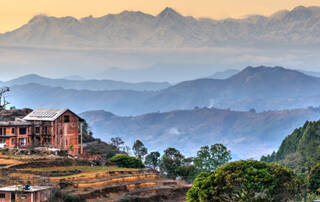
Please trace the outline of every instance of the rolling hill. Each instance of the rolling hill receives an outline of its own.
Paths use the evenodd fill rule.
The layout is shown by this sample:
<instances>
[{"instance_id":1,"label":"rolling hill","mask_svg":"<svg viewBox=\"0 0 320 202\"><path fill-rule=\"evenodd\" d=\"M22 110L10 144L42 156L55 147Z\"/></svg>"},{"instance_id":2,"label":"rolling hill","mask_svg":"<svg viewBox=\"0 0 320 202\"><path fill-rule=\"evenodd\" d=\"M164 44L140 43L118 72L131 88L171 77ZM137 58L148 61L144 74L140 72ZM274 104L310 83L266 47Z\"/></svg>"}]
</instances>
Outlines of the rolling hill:
<instances>
[{"instance_id":1,"label":"rolling hill","mask_svg":"<svg viewBox=\"0 0 320 202\"><path fill-rule=\"evenodd\" d=\"M262 47L269 46L302 46L317 47L320 42L319 36L320 32L320 7L306 7L300 6L291 10L280 11L269 17L257 15L249 16L243 19L226 19L222 20L202 19L197 19L190 16L183 16L171 8L166 8L156 16L151 15L140 12L124 11L119 14L111 14L96 18L91 16L80 19L68 16L60 18L40 15L34 17L28 23L17 29L0 35L0 43L3 45L43 46L84 47L88 48L92 47L109 48L139 48L143 47L160 48L212 47L223 46L249 46L254 47L258 46Z\"/></svg>"},{"instance_id":2,"label":"rolling hill","mask_svg":"<svg viewBox=\"0 0 320 202\"><path fill-rule=\"evenodd\" d=\"M121 90L102 91L82 90L66 89L59 87L50 87L37 84L13 85L8 100L19 108L30 107L34 108L43 107L67 107L77 112L81 112L91 110L105 110L120 115L135 115L153 112L163 112L181 109L192 109L196 107L204 107L247 111L253 108L259 112L267 110L276 110L300 108L306 108L310 106L319 106L320 100L320 78L308 76L300 72L279 67L269 67L262 66L258 67L248 67L237 74L227 79L201 79L182 82L173 86L157 91L143 91Z\"/></svg>"},{"instance_id":3,"label":"rolling hill","mask_svg":"<svg viewBox=\"0 0 320 202\"><path fill-rule=\"evenodd\" d=\"M122 117L101 110L84 112L80 115L86 119L93 131L95 136L109 142L111 137L121 137L130 146L136 139L140 139L146 144L150 151L157 150L161 152L168 147L175 147L182 151L185 155L194 155L201 146L218 143L222 143L228 146L231 150L235 159L259 158L261 155L269 153L279 146L284 137L288 134L295 128L302 125L307 120L315 120L319 119L320 113L320 109L316 108L263 112L261 113L224 110L212 108L200 108L191 110L178 110L170 112L145 114L138 116Z\"/></svg>"},{"instance_id":4,"label":"rolling hill","mask_svg":"<svg viewBox=\"0 0 320 202\"><path fill-rule=\"evenodd\" d=\"M9 81L0 83L3 87L3 85L9 86L30 84L33 83L50 87L61 87L65 89L86 90L98 91L109 90L126 90L147 91L154 91L166 88L172 86L167 82L149 82L131 83L119 81L107 80L86 80L80 79L82 80L66 79L55 79L44 77L34 74L30 74L10 80Z\"/></svg>"}]
</instances>

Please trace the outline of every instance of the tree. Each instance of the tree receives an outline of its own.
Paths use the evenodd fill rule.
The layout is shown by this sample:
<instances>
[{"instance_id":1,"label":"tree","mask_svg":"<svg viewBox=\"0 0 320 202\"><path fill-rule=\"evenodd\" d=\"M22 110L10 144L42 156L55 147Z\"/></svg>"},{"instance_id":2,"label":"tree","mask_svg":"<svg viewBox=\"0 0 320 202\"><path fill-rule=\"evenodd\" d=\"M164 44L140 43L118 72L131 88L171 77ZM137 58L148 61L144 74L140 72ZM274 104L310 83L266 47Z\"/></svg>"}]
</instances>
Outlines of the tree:
<instances>
[{"instance_id":1,"label":"tree","mask_svg":"<svg viewBox=\"0 0 320 202\"><path fill-rule=\"evenodd\" d=\"M141 159L131 156L129 156L125 154L118 154L109 159L109 161L113 162L117 164L117 166L127 168L144 168L144 166L141 160Z\"/></svg>"},{"instance_id":2,"label":"tree","mask_svg":"<svg viewBox=\"0 0 320 202\"><path fill-rule=\"evenodd\" d=\"M117 149L121 149L121 145L122 147L124 145L124 141L119 137L114 137L116 138L111 138L111 140L110 144L117 148Z\"/></svg>"},{"instance_id":3,"label":"tree","mask_svg":"<svg viewBox=\"0 0 320 202\"><path fill-rule=\"evenodd\" d=\"M148 153L147 150L147 149L144 145L140 140L136 140L132 148L133 151L136 157L138 157L140 159Z\"/></svg>"},{"instance_id":4,"label":"tree","mask_svg":"<svg viewBox=\"0 0 320 202\"><path fill-rule=\"evenodd\" d=\"M231 153L224 145L220 144L215 144L210 146L203 146L197 153L197 155L194 159L194 164L197 169L201 172L204 171L209 172L213 171L217 168L231 160Z\"/></svg>"},{"instance_id":5,"label":"tree","mask_svg":"<svg viewBox=\"0 0 320 202\"><path fill-rule=\"evenodd\" d=\"M168 178L175 179L179 176L179 171L180 167L184 164L184 157L177 149L173 148L169 148L165 150L160 162L160 171L164 176L165 174Z\"/></svg>"},{"instance_id":6,"label":"tree","mask_svg":"<svg viewBox=\"0 0 320 202\"><path fill-rule=\"evenodd\" d=\"M82 125L82 126L83 142L86 143L95 141L95 137L94 139L93 134L89 127L87 122L85 120Z\"/></svg>"},{"instance_id":7,"label":"tree","mask_svg":"<svg viewBox=\"0 0 320 202\"><path fill-rule=\"evenodd\" d=\"M278 164L261 162L262 161L238 161L236 162L231 162L218 168L214 171L210 173L201 173L195 180L192 187L187 194L187 201L237 201L242 202L249 201L253 202L258 201L288 201L292 200L296 197L301 195L302 183L294 173L292 170Z\"/></svg>"},{"instance_id":8,"label":"tree","mask_svg":"<svg viewBox=\"0 0 320 202\"><path fill-rule=\"evenodd\" d=\"M146 166L150 166L153 170L156 170L157 169L159 165L159 161L160 153L158 152L152 152L146 156L145 160L145 164Z\"/></svg>"},{"instance_id":9,"label":"tree","mask_svg":"<svg viewBox=\"0 0 320 202\"><path fill-rule=\"evenodd\" d=\"M7 107L10 103L6 100L5 94L9 92L10 90L10 88L8 87L2 87L4 88L0 88L0 111L4 110L6 109L6 105Z\"/></svg>"},{"instance_id":10,"label":"tree","mask_svg":"<svg viewBox=\"0 0 320 202\"><path fill-rule=\"evenodd\" d=\"M309 177L309 188L311 192L319 194L320 192L320 163L319 163L311 169Z\"/></svg>"}]
</instances>

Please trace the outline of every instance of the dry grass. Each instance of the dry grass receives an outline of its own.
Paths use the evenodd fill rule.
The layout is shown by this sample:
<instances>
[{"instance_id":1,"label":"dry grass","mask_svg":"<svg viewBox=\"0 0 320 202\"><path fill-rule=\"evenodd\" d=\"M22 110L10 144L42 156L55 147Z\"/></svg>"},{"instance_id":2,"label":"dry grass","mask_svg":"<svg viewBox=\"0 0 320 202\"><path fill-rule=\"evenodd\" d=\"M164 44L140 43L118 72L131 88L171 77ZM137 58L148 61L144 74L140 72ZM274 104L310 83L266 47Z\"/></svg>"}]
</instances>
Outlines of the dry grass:
<instances>
[{"instance_id":1,"label":"dry grass","mask_svg":"<svg viewBox=\"0 0 320 202\"><path fill-rule=\"evenodd\" d=\"M17 170L26 171L44 172L59 171L66 171L75 170L79 170L83 173L92 173L108 171L131 171L136 170L138 169L121 168L114 166L63 166L59 167L53 167L35 168L29 168L19 169Z\"/></svg>"}]
</instances>

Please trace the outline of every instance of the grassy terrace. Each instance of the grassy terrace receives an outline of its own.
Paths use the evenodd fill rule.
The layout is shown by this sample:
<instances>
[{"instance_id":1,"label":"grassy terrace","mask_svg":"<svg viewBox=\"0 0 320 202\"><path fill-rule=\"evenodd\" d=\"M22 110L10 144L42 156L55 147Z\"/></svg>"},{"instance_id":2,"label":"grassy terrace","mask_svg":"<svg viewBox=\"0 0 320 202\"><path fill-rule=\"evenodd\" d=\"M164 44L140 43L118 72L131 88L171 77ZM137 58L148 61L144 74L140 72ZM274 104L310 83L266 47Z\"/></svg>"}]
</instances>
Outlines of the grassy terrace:
<instances>
[{"instance_id":1,"label":"grassy terrace","mask_svg":"<svg viewBox=\"0 0 320 202\"><path fill-rule=\"evenodd\" d=\"M46 173L51 172L59 172L76 171L80 171L81 173L74 174L66 176L56 177L49 177L52 179L68 178L77 177L81 177L89 175L95 175L101 173L103 173L109 171L137 171L137 169L124 168L120 168L115 166L65 166L63 167L54 167L34 168L30 168L18 169L19 171L40 172Z\"/></svg>"},{"instance_id":2,"label":"grassy terrace","mask_svg":"<svg viewBox=\"0 0 320 202\"><path fill-rule=\"evenodd\" d=\"M82 172L93 173L91 172L97 173L95 172L113 171L134 171L138 169L125 168L121 168L114 166L64 166L62 167L52 167L34 168L29 168L19 169L17 170L26 171L44 172L61 171L79 170Z\"/></svg>"}]
</instances>

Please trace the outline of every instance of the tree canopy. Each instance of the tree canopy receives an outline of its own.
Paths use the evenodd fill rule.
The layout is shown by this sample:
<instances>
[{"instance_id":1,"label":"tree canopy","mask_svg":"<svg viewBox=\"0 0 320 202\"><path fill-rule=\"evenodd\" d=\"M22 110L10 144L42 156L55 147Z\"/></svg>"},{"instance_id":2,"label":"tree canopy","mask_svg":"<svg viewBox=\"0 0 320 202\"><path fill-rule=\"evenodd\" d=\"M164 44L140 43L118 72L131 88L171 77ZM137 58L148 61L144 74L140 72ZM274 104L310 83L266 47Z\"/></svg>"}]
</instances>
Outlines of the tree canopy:
<instances>
[{"instance_id":1,"label":"tree canopy","mask_svg":"<svg viewBox=\"0 0 320 202\"><path fill-rule=\"evenodd\" d=\"M177 176L179 176L180 167L184 164L184 160L185 158L177 149L173 148L169 148L165 150L164 153L161 158L160 166L160 170L163 175L165 175L169 178L176 179Z\"/></svg>"},{"instance_id":2,"label":"tree canopy","mask_svg":"<svg viewBox=\"0 0 320 202\"><path fill-rule=\"evenodd\" d=\"M213 172L208 173L206 172L201 173L195 180L192 187L187 194L187 201L237 201L241 202L254 201L289 201L301 193L302 182L297 177L292 170L278 164L261 162L262 161L235 161L237 162L232 162L220 167Z\"/></svg>"},{"instance_id":3,"label":"tree canopy","mask_svg":"<svg viewBox=\"0 0 320 202\"><path fill-rule=\"evenodd\" d=\"M231 160L231 153L224 145L220 144L213 144L215 145L201 147L199 151L198 150L197 155L194 159L194 164L196 168L200 171L204 171L209 172L213 171L217 168Z\"/></svg>"},{"instance_id":4,"label":"tree canopy","mask_svg":"<svg viewBox=\"0 0 320 202\"><path fill-rule=\"evenodd\" d=\"M150 166L151 168L155 170L159 166L160 154L159 152L152 152L146 156L145 160L145 164L146 166Z\"/></svg>"},{"instance_id":5,"label":"tree canopy","mask_svg":"<svg viewBox=\"0 0 320 202\"><path fill-rule=\"evenodd\" d=\"M143 157L148 153L147 149L144 145L140 140L136 140L132 148L133 152L134 152L135 156L141 159Z\"/></svg>"}]
</instances>

